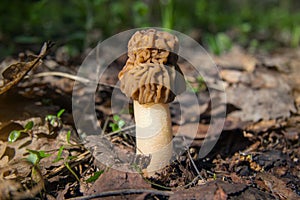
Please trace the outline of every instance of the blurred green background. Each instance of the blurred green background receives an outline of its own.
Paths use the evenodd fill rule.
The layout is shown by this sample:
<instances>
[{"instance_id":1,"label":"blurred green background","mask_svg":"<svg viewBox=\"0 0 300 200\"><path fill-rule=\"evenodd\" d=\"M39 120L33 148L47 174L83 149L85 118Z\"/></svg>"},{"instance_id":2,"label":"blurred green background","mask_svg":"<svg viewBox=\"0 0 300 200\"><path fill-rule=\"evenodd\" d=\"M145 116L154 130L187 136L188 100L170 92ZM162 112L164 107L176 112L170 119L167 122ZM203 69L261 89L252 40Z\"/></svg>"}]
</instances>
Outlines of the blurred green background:
<instances>
[{"instance_id":1,"label":"blurred green background","mask_svg":"<svg viewBox=\"0 0 300 200\"><path fill-rule=\"evenodd\" d=\"M105 39L121 31L139 27L156 26L174 29L189 35L201 43L207 49L215 54L220 54L228 50L234 44L239 44L251 52L262 51L271 51L279 47L287 47L294 48L299 46L300 36L300 1L296 0L222 0L189 0L185 1L179 0L116 0L112 1L106 0L42 0L38 1L28 0L1 0L0 5L0 60L9 55L14 55L19 51L29 47L40 46L45 40L54 40L59 46L63 45L67 48L70 55L80 54L84 49L95 46L97 42Z\"/></svg>"}]
</instances>

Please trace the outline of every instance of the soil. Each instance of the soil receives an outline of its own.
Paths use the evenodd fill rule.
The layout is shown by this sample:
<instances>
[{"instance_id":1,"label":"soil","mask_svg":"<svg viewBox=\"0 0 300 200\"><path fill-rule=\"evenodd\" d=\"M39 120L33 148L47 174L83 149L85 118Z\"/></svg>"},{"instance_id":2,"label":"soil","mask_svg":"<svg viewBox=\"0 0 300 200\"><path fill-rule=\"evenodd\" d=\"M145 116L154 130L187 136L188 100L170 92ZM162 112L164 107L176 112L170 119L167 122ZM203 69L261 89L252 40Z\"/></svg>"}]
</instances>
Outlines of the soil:
<instances>
[{"instance_id":1,"label":"soil","mask_svg":"<svg viewBox=\"0 0 300 200\"><path fill-rule=\"evenodd\" d=\"M22 62L15 58L6 58L0 65L1 71L6 71L0 82L0 149L0 199L160 199L212 199L216 200L233 199L300 199L300 92L299 88L300 58L300 49L282 49L266 54L251 54L239 47L233 47L230 51L220 56L211 55L219 70L220 79L216 79L216 74L207 73L202 83L196 69L188 62L181 58L179 64L188 83L188 92L170 104L173 131L175 139L174 144L183 145L180 151L174 153L174 161L152 177L144 177L142 170L150 159L146 156L135 156L134 119L132 111L132 102L119 92L117 75L126 62L126 55L112 62L101 78L94 96L95 101L94 106L98 124L103 131L97 132L90 115L83 115L90 105L91 91L84 90L91 81L77 78L77 72L85 55L67 60L58 56L54 50L37 63L28 55ZM91 134L85 135L76 127L72 98L75 81L76 93L85 107L79 111L91 130ZM217 145L203 157L199 154L205 140ZM206 137L210 126L216 125L225 119L220 135L212 130L212 136ZM122 105L112 110L112 96ZM220 92L215 85L221 83L225 88L224 93ZM196 96L197 104L190 103L191 96ZM195 119L190 117L196 109L199 117ZM226 100L222 99L222 94L226 94ZM188 145L184 146L183 141L188 141ZM212 104L212 99L216 99L216 104ZM179 129L182 133L177 135Z\"/></svg>"}]
</instances>

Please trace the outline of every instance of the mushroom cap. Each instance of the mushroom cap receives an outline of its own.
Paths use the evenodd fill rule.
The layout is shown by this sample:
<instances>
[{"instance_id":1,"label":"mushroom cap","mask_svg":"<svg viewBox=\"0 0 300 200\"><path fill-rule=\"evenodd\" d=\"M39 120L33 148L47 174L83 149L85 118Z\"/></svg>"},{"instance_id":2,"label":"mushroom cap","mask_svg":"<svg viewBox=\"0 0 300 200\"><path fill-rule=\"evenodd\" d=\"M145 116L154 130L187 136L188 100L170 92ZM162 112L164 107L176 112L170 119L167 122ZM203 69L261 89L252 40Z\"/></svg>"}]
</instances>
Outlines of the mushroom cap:
<instances>
[{"instance_id":1,"label":"mushroom cap","mask_svg":"<svg viewBox=\"0 0 300 200\"><path fill-rule=\"evenodd\" d=\"M167 32L158 31L154 29L149 29L147 30L137 31L131 38L128 43L128 59L125 65L119 74L120 84L121 91L134 100L138 101L140 104L153 103L168 103L174 100L175 96L181 93L185 90L185 81L182 72L176 63L178 59L176 52L178 51L178 38L175 36Z\"/></svg>"}]
</instances>

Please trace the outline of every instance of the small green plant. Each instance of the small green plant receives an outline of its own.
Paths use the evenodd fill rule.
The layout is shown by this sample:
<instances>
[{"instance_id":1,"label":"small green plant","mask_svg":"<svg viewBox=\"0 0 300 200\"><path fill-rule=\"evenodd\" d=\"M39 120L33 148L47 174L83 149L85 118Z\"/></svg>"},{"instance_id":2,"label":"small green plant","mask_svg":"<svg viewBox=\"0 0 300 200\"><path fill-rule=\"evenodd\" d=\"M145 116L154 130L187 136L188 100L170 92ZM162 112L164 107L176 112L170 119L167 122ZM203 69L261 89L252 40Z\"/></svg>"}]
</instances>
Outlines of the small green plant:
<instances>
[{"instance_id":1,"label":"small green plant","mask_svg":"<svg viewBox=\"0 0 300 200\"><path fill-rule=\"evenodd\" d=\"M204 78L202 76L198 76L196 79L196 84L198 85L194 86L191 86L191 83L187 82L187 87L189 91L194 93L198 93L205 90L206 88L206 86Z\"/></svg>"},{"instance_id":2,"label":"small green plant","mask_svg":"<svg viewBox=\"0 0 300 200\"><path fill-rule=\"evenodd\" d=\"M70 129L67 133L66 139L68 144L71 144L70 140L71 136L71 132Z\"/></svg>"},{"instance_id":3,"label":"small green plant","mask_svg":"<svg viewBox=\"0 0 300 200\"><path fill-rule=\"evenodd\" d=\"M24 129L20 130L15 130L11 131L8 137L8 142L10 142L11 143L16 141L21 135L21 133L25 133L32 129L34 125L33 121L29 121L24 127Z\"/></svg>"},{"instance_id":4,"label":"small green plant","mask_svg":"<svg viewBox=\"0 0 300 200\"><path fill-rule=\"evenodd\" d=\"M58 151L57 153L57 157L56 158L53 162L54 163L59 161L63 159L62 157L62 153L64 149L64 146L61 146Z\"/></svg>"},{"instance_id":5,"label":"small green plant","mask_svg":"<svg viewBox=\"0 0 300 200\"><path fill-rule=\"evenodd\" d=\"M41 150L40 151L28 149L26 150L30 153L29 154L27 158L28 161L35 165L37 165L40 161L41 159L46 158L52 155L50 154L45 153L45 151Z\"/></svg>"},{"instance_id":6,"label":"small green plant","mask_svg":"<svg viewBox=\"0 0 300 200\"><path fill-rule=\"evenodd\" d=\"M93 176L89 177L86 181L87 183L91 183L96 181L100 176L100 175L104 173L104 170L99 170L101 171L96 171Z\"/></svg>"},{"instance_id":7,"label":"small green plant","mask_svg":"<svg viewBox=\"0 0 300 200\"><path fill-rule=\"evenodd\" d=\"M61 116L65 111L65 109L61 109L61 111L60 109L56 115L51 115L51 114L46 116L45 119L45 120L48 124L49 126L50 132L57 128L60 128L62 125Z\"/></svg>"},{"instance_id":8,"label":"small green plant","mask_svg":"<svg viewBox=\"0 0 300 200\"><path fill-rule=\"evenodd\" d=\"M70 161L78 157L74 156L68 156L67 158L63 158L62 155L63 151L65 148L66 147L62 145L59 149L57 153L57 155L54 161L52 162L54 163L58 162L62 160L64 160L64 164L67 169L73 174L76 179L76 180L80 182L80 180L76 173L74 172L69 164ZM68 134L70 132L69 130Z\"/></svg>"},{"instance_id":9,"label":"small green plant","mask_svg":"<svg viewBox=\"0 0 300 200\"><path fill-rule=\"evenodd\" d=\"M28 149L26 150L30 153L29 154L27 158L27 162L28 161L33 164L33 166L31 170L31 175L32 179L38 182L41 178L41 173L40 175L39 167L38 165L43 158L46 158L51 156L51 154L49 154L42 150L36 151L38 150L34 150Z\"/></svg>"},{"instance_id":10,"label":"small green plant","mask_svg":"<svg viewBox=\"0 0 300 200\"><path fill-rule=\"evenodd\" d=\"M217 177L216 173L213 173L213 179L216 180L217 178Z\"/></svg>"},{"instance_id":11,"label":"small green plant","mask_svg":"<svg viewBox=\"0 0 300 200\"><path fill-rule=\"evenodd\" d=\"M219 55L231 49L232 45L232 41L229 36L227 36L224 32L223 34L222 32L215 35L207 35L206 40L206 42L211 53L218 55Z\"/></svg>"},{"instance_id":12,"label":"small green plant","mask_svg":"<svg viewBox=\"0 0 300 200\"><path fill-rule=\"evenodd\" d=\"M65 163L64 161L64 164L68 170L72 173L78 182L80 182L80 180L76 173L73 171L69 164L70 163L66 161Z\"/></svg>"},{"instance_id":13,"label":"small green plant","mask_svg":"<svg viewBox=\"0 0 300 200\"><path fill-rule=\"evenodd\" d=\"M122 126L123 128L125 124L125 121L121 119L119 115L114 115L113 118L113 123L112 121L109 125L109 128L110 126L113 132L120 130L121 130Z\"/></svg>"},{"instance_id":14,"label":"small green plant","mask_svg":"<svg viewBox=\"0 0 300 200\"><path fill-rule=\"evenodd\" d=\"M53 126L57 126L58 121L60 121L61 116L65 111L65 109L61 109L56 115L47 115L45 118L45 120L51 124Z\"/></svg>"}]
</instances>

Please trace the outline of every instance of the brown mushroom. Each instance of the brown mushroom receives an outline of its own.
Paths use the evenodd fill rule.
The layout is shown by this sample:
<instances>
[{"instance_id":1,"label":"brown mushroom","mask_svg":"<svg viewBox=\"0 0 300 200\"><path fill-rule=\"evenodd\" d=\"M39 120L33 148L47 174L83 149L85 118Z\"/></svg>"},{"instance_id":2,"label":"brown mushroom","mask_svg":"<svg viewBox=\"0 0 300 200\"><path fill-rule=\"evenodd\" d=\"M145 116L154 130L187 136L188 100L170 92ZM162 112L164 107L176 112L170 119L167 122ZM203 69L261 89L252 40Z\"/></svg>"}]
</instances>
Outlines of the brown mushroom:
<instances>
[{"instance_id":1,"label":"brown mushroom","mask_svg":"<svg viewBox=\"0 0 300 200\"><path fill-rule=\"evenodd\" d=\"M156 171L166 166L169 162L172 156L172 140L173 136L171 128L171 123L169 107L168 103L172 102L176 96L185 90L185 81L181 71L176 63L178 57L176 53L178 50L178 41L177 37L167 32L159 31L152 29L137 31L131 38L128 43L128 59L125 66L119 74L120 83L120 87L123 93L134 100L134 112L136 124L136 141L137 145L136 152L138 154L151 155L151 160L146 170L146 175L152 175Z\"/></svg>"}]
</instances>

